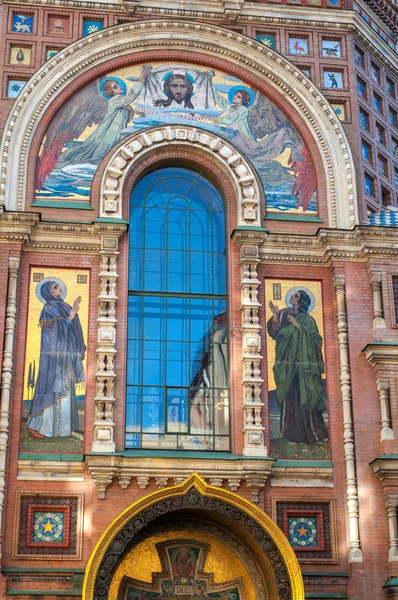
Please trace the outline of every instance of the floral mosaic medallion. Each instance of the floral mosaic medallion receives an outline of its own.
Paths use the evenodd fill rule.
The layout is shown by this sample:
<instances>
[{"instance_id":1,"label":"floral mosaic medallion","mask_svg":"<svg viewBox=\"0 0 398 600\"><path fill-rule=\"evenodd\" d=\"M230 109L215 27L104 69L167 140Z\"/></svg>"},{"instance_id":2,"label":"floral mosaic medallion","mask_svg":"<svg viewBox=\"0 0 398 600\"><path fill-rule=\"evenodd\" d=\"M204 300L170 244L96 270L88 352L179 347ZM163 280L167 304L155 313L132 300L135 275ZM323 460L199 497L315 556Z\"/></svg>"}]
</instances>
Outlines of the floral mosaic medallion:
<instances>
[{"instance_id":1,"label":"floral mosaic medallion","mask_svg":"<svg viewBox=\"0 0 398 600\"><path fill-rule=\"evenodd\" d=\"M35 511L33 518L33 542L38 543L62 543L65 539L65 512L49 512Z\"/></svg>"},{"instance_id":2,"label":"floral mosaic medallion","mask_svg":"<svg viewBox=\"0 0 398 600\"><path fill-rule=\"evenodd\" d=\"M313 547L318 546L317 517L289 517L288 524L289 541L292 546Z\"/></svg>"}]
</instances>

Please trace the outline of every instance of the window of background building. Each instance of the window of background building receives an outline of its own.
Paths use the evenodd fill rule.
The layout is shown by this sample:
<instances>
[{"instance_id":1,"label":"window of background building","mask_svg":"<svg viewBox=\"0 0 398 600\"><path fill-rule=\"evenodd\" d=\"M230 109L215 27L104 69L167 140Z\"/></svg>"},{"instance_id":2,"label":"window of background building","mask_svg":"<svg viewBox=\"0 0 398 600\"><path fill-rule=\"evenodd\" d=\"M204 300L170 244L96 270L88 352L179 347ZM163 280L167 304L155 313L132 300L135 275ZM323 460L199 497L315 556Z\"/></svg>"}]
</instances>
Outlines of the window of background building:
<instances>
[{"instance_id":1,"label":"window of background building","mask_svg":"<svg viewBox=\"0 0 398 600\"><path fill-rule=\"evenodd\" d=\"M228 451L230 447L229 426L227 277L225 213L223 201L215 187L198 173L178 167L160 169L145 176L134 188L131 199L130 227L128 337L126 427L126 447Z\"/></svg>"},{"instance_id":2,"label":"window of background building","mask_svg":"<svg viewBox=\"0 0 398 600\"><path fill-rule=\"evenodd\" d=\"M371 130L370 129L369 124L369 115L364 110L360 109L360 113L359 118L360 122L360 126L367 131Z\"/></svg>"},{"instance_id":3,"label":"window of background building","mask_svg":"<svg viewBox=\"0 0 398 600\"><path fill-rule=\"evenodd\" d=\"M386 82L387 92L391 97L395 98L395 85L394 83L391 79L387 78Z\"/></svg>"},{"instance_id":4,"label":"window of background building","mask_svg":"<svg viewBox=\"0 0 398 600\"><path fill-rule=\"evenodd\" d=\"M355 63L357 66L362 68L363 70L364 68L364 62L365 64L364 58L364 54L360 49L356 47L354 51Z\"/></svg>"},{"instance_id":5,"label":"window of background building","mask_svg":"<svg viewBox=\"0 0 398 600\"><path fill-rule=\"evenodd\" d=\"M377 141L381 144L386 145L385 130L379 123L376 123L376 137Z\"/></svg>"},{"instance_id":6,"label":"window of background building","mask_svg":"<svg viewBox=\"0 0 398 600\"><path fill-rule=\"evenodd\" d=\"M367 161L370 162L371 162L371 148L369 144L367 144L363 139L362 141L362 146L361 144L362 152L362 158Z\"/></svg>"},{"instance_id":7,"label":"window of background building","mask_svg":"<svg viewBox=\"0 0 398 600\"><path fill-rule=\"evenodd\" d=\"M387 161L383 156L379 155L378 158L377 162L378 170L379 174L385 177L388 177L388 172Z\"/></svg>"},{"instance_id":8,"label":"window of background building","mask_svg":"<svg viewBox=\"0 0 398 600\"><path fill-rule=\"evenodd\" d=\"M366 174L365 173L364 180L365 192L369 195L373 197L374 197L374 181L372 177Z\"/></svg>"},{"instance_id":9,"label":"window of background building","mask_svg":"<svg viewBox=\"0 0 398 600\"><path fill-rule=\"evenodd\" d=\"M360 97L365 98L367 98L367 91L366 84L362 79L358 78L357 79L357 93Z\"/></svg>"},{"instance_id":10,"label":"window of background building","mask_svg":"<svg viewBox=\"0 0 398 600\"><path fill-rule=\"evenodd\" d=\"M388 113L388 119L391 126L397 127L397 114L395 110L390 107Z\"/></svg>"},{"instance_id":11,"label":"window of background building","mask_svg":"<svg viewBox=\"0 0 398 600\"><path fill-rule=\"evenodd\" d=\"M381 97L376 94L374 94L373 97L373 106L376 111L381 114L383 113L382 106L382 101Z\"/></svg>"},{"instance_id":12,"label":"window of background building","mask_svg":"<svg viewBox=\"0 0 398 600\"><path fill-rule=\"evenodd\" d=\"M382 203L384 207L391 206L392 204L392 202L391 191L383 187L382 186L381 191Z\"/></svg>"},{"instance_id":13,"label":"window of background building","mask_svg":"<svg viewBox=\"0 0 398 600\"><path fill-rule=\"evenodd\" d=\"M398 276L393 276L392 279L393 297L394 303L395 323L397 326L398 322Z\"/></svg>"},{"instance_id":14,"label":"window of background building","mask_svg":"<svg viewBox=\"0 0 398 600\"><path fill-rule=\"evenodd\" d=\"M371 77L372 80L377 83L380 83L380 70L377 66L372 63L370 71Z\"/></svg>"}]
</instances>

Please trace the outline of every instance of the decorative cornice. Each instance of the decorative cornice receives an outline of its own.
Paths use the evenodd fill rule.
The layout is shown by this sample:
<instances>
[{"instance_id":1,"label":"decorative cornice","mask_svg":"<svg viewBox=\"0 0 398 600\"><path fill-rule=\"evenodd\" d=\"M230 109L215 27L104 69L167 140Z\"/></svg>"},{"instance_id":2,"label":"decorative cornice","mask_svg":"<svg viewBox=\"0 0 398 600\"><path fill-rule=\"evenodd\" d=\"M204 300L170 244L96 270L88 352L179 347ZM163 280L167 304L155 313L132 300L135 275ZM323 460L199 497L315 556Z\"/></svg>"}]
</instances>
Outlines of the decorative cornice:
<instances>
[{"instance_id":1,"label":"decorative cornice","mask_svg":"<svg viewBox=\"0 0 398 600\"><path fill-rule=\"evenodd\" d=\"M145 21L112 27L84 38L64 49L39 69L26 85L16 101L6 124L2 148L2 174L1 191L3 204L7 200L9 209L22 210L25 205L27 160L30 146L37 125L51 101L72 82L96 65L129 54L134 61L134 54L146 50L157 51L176 47L210 56L219 56L263 78L285 99L307 124L317 144L325 173L328 200L329 222L330 226L353 227L357 221L357 205L354 167L351 152L342 126L328 102L310 80L295 66L274 51L255 41L237 33L214 26L190 22L174 21Z\"/></svg>"},{"instance_id":2,"label":"decorative cornice","mask_svg":"<svg viewBox=\"0 0 398 600\"><path fill-rule=\"evenodd\" d=\"M160 489L181 483L194 472L198 473L201 477L216 487L222 487L224 482L234 493L244 482L250 490L253 502L258 502L258 493L264 486L267 479L271 473L273 460L268 458L261 459L242 456L239 460L228 460L221 457L208 459L204 458L184 458L179 456L177 461L173 458L151 457L125 457L111 454L101 455L86 455L86 462L88 469L98 488L100 498L104 499L106 487L116 478L123 489L127 489L131 484L143 490L149 485L150 480L154 480L158 489Z\"/></svg>"},{"instance_id":3,"label":"decorative cornice","mask_svg":"<svg viewBox=\"0 0 398 600\"><path fill-rule=\"evenodd\" d=\"M398 481L398 455L393 457L388 455L378 457L371 462L370 465L373 469L374 474L381 482L385 481L387 482L391 481L396 485Z\"/></svg>"},{"instance_id":4,"label":"decorative cornice","mask_svg":"<svg viewBox=\"0 0 398 600\"><path fill-rule=\"evenodd\" d=\"M362 351L365 355L368 362L374 367L381 365L385 365L398 367L398 344L392 343L374 342L366 345L366 346Z\"/></svg>"},{"instance_id":5,"label":"decorative cornice","mask_svg":"<svg viewBox=\"0 0 398 600\"><path fill-rule=\"evenodd\" d=\"M118 238L126 231L127 225L122 223L95 223L82 224L70 222L66 223L62 221L56 222L40 222L40 216L36 213L2 212L0 216L0 243L19 243L26 251L33 251L69 253L83 253L98 254L101 249L101 239L104 235Z\"/></svg>"}]
</instances>

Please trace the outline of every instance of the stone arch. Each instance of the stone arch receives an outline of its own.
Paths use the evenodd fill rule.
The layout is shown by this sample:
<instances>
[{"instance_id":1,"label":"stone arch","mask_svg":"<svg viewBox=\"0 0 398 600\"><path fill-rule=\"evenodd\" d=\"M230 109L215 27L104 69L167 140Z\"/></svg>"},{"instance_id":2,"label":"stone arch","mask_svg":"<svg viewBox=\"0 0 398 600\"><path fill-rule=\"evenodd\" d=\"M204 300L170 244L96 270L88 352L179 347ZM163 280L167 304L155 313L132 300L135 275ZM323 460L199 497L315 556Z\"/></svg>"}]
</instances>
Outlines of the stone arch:
<instances>
[{"instance_id":1,"label":"stone arch","mask_svg":"<svg viewBox=\"0 0 398 600\"><path fill-rule=\"evenodd\" d=\"M187 515L194 510L196 515L212 515L225 525L244 547L248 547L248 542L267 562L272 570L277 597L281 600L304 600L304 588L300 569L296 556L284 534L269 516L253 504L230 491L209 485L194 472L184 483L152 493L136 501L115 519L103 534L96 546L87 565L83 588L83 600L100 600L107 597L112 580L118 565L138 540L143 539L143 533L148 528L149 534L154 533L159 519ZM248 537L242 536L243 531Z\"/></svg>"},{"instance_id":2,"label":"stone arch","mask_svg":"<svg viewBox=\"0 0 398 600\"><path fill-rule=\"evenodd\" d=\"M354 163L349 145L341 124L328 102L310 80L296 67L273 50L239 34L216 26L183 21L166 20L162 21L149 21L119 25L83 38L61 51L38 70L24 88L10 113L5 129L1 151L3 165L0 188L0 205L6 205L9 210L24 210L26 202L26 187L28 159L31 144L39 123L50 104L69 86L88 74L92 69L113 59L129 56L134 61L134 55L147 51L169 50L178 47L181 51L192 52L243 67L250 76L264 78L270 87L291 106L291 114L297 114L308 126L308 132L317 148L324 172L324 182L327 192L329 225L333 227L353 227L358 221Z\"/></svg>"},{"instance_id":3,"label":"stone arch","mask_svg":"<svg viewBox=\"0 0 398 600\"><path fill-rule=\"evenodd\" d=\"M233 146L212 133L193 127L171 126L162 126L145 130L129 137L108 159L102 176L100 197L99 218L122 218L123 213L122 198L124 181L136 162L147 154L170 144L182 146L209 155L221 170L226 171L233 186L237 205L237 223L233 226L237 227L246 225L261 227L260 191L254 170L244 156Z\"/></svg>"}]
</instances>

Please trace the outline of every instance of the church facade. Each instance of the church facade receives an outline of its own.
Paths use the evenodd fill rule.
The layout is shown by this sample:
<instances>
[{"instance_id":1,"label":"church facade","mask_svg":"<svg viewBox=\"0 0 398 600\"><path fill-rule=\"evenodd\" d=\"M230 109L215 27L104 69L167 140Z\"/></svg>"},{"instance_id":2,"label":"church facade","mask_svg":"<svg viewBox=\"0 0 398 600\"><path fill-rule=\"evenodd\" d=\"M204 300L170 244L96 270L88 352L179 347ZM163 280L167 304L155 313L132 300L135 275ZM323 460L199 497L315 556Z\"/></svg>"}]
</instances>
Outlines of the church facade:
<instances>
[{"instance_id":1,"label":"church facade","mask_svg":"<svg viewBox=\"0 0 398 600\"><path fill-rule=\"evenodd\" d=\"M0 513L1 597L100 600L178 599L271 600L398 598L398 266L398 114L397 9L393 0L211 0L207 2L151 0L34 2L1 3L1 109L0 260L1 264Z\"/></svg>"}]
</instances>

